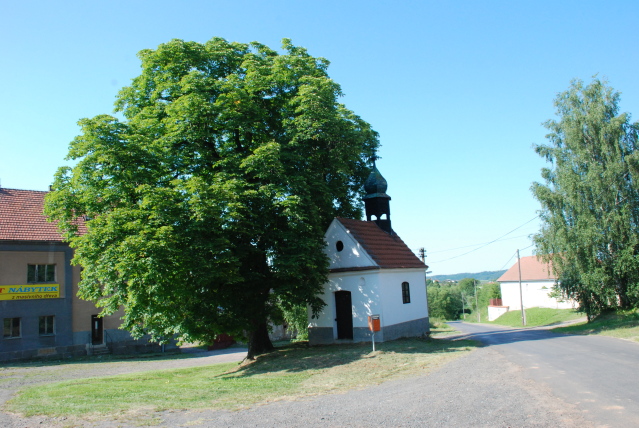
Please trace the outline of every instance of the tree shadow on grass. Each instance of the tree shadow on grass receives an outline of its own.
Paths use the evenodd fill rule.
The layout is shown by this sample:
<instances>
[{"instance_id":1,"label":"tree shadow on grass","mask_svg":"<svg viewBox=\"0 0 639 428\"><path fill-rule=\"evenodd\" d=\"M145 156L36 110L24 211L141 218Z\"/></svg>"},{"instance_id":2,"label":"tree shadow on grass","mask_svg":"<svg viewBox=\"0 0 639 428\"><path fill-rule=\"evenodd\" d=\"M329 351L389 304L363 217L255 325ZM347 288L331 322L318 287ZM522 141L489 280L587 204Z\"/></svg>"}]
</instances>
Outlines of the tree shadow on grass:
<instances>
[{"instance_id":1,"label":"tree shadow on grass","mask_svg":"<svg viewBox=\"0 0 639 428\"><path fill-rule=\"evenodd\" d=\"M414 354L423 353L455 353L478 345L473 341L450 341L439 339L406 338L376 344L376 351L372 353L372 346L370 342L360 343L310 346L306 343L299 343L283 346L270 353L260 356L254 361L243 364L234 372L238 376L248 376L285 371L290 372L300 372L311 370L326 369L348 364L363 359L374 358L382 353Z\"/></svg>"}]
</instances>

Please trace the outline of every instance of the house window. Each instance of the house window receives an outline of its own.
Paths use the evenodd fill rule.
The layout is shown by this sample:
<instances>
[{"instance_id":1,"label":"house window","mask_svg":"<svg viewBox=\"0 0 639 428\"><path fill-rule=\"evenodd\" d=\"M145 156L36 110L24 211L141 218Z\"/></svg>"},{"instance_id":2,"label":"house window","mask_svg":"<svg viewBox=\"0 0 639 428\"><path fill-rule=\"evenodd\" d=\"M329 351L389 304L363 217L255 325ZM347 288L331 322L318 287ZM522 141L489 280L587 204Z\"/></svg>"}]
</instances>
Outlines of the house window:
<instances>
[{"instance_id":1,"label":"house window","mask_svg":"<svg viewBox=\"0 0 639 428\"><path fill-rule=\"evenodd\" d=\"M404 304L410 303L410 290L409 283L407 282L403 282L402 285L402 299Z\"/></svg>"},{"instance_id":2,"label":"house window","mask_svg":"<svg viewBox=\"0 0 639 428\"><path fill-rule=\"evenodd\" d=\"M39 336L50 336L55 334L55 327L54 329L55 321L55 317L52 315L48 316L39 316Z\"/></svg>"},{"instance_id":3,"label":"house window","mask_svg":"<svg viewBox=\"0 0 639 428\"><path fill-rule=\"evenodd\" d=\"M20 318L4 318L3 323L3 338L17 338L21 337L21 325Z\"/></svg>"},{"instance_id":4,"label":"house window","mask_svg":"<svg viewBox=\"0 0 639 428\"><path fill-rule=\"evenodd\" d=\"M43 264L41 265L28 265L27 280L28 283L40 283L55 282L55 264Z\"/></svg>"}]
</instances>

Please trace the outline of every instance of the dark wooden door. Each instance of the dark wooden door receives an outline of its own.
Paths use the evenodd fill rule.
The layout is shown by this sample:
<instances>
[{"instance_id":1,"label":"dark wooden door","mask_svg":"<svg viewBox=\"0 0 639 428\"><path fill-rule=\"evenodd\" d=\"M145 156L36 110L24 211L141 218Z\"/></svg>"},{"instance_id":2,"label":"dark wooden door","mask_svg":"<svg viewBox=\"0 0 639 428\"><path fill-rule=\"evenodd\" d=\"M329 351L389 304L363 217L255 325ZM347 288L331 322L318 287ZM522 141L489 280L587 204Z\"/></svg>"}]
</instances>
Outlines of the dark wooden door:
<instances>
[{"instance_id":1,"label":"dark wooden door","mask_svg":"<svg viewBox=\"0 0 639 428\"><path fill-rule=\"evenodd\" d=\"M92 345L99 345L103 344L103 318L96 315L91 315L91 327Z\"/></svg>"},{"instance_id":2,"label":"dark wooden door","mask_svg":"<svg viewBox=\"0 0 639 428\"><path fill-rule=\"evenodd\" d=\"M353 339L353 326L352 307L351 292L347 291L337 291L335 294L336 314L337 332L338 339Z\"/></svg>"}]
</instances>

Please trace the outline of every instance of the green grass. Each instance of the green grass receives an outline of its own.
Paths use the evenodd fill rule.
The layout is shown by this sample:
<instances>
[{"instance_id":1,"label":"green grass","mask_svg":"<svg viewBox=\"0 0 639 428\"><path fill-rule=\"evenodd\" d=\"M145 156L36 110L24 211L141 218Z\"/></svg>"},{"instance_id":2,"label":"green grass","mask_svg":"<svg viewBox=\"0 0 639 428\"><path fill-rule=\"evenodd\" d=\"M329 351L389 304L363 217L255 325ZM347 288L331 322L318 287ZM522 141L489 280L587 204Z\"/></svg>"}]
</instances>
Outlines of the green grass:
<instances>
[{"instance_id":1,"label":"green grass","mask_svg":"<svg viewBox=\"0 0 639 428\"><path fill-rule=\"evenodd\" d=\"M576 320L585 316L585 314L571 309L530 308L526 310L526 327L530 327L545 326L555 324L566 321ZM522 327L521 310L516 311L509 311L504 314L494 321L486 323L492 324L503 325L513 327Z\"/></svg>"},{"instance_id":2,"label":"green grass","mask_svg":"<svg viewBox=\"0 0 639 428\"><path fill-rule=\"evenodd\" d=\"M63 358L59 356L52 358L41 358L32 360L3 363L0 366L0 371L10 368L39 367L50 367L56 365L60 365L67 366L71 364L90 364L107 362L140 361L179 359L191 358L191 355L174 351L161 353L131 354L111 354L96 356L78 356L70 358Z\"/></svg>"},{"instance_id":3,"label":"green grass","mask_svg":"<svg viewBox=\"0 0 639 428\"><path fill-rule=\"evenodd\" d=\"M459 331L446 324L445 320L434 319L430 319L430 327L431 337L437 338L438 337L444 337L460 333Z\"/></svg>"},{"instance_id":4,"label":"green grass","mask_svg":"<svg viewBox=\"0 0 639 428\"><path fill-rule=\"evenodd\" d=\"M636 309L631 311L619 311L611 313L606 313L599 316L590 323L583 322L569 326L557 328L552 331L570 334L584 334L603 335L615 337L639 342L639 314Z\"/></svg>"},{"instance_id":5,"label":"green grass","mask_svg":"<svg viewBox=\"0 0 639 428\"><path fill-rule=\"evenodd\" d=\"M453 358L463 355L475 347L475 342L413 339L404 339L377 345L377 352L372 352L371 343L317 347L310 347L305 344L292 344L260 357L256 361L241 365L233 363L185 369L155 371L101 378L90 378L32 386L21 391L5 405L6 410L29 416L39 414L53 416L69 416L79 418L125 418L138 414L171 409L237 409L256 404L277 400L344 391L376 384L389 380L423 374Z\"/></svg>"}]
</instances>

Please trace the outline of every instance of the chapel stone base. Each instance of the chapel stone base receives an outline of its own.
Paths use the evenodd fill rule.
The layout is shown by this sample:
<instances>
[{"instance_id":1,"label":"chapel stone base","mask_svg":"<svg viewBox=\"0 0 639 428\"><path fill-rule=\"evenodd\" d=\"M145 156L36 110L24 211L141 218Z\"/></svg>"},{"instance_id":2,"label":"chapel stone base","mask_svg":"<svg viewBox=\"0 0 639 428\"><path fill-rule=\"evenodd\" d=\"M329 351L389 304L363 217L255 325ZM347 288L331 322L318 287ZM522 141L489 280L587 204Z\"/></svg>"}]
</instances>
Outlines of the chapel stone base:
<instances>
[{"instance_id":1,"label":"chapel stone base","mask_svg":"<svg viewBox=\"0 0 639 428\"><path fill-rule=\"evenodd\" d=\"M423 337L430 334L429 317L419 319L382 327L381 331L375 333L375 342L381 342L393 340L406 337ZM372 341L372 334L367 327L355 327L353 330L353 340L337 340L334 328L330 327L309 327L309 344L314 345Z\"/></svg>"}]
</instances>

